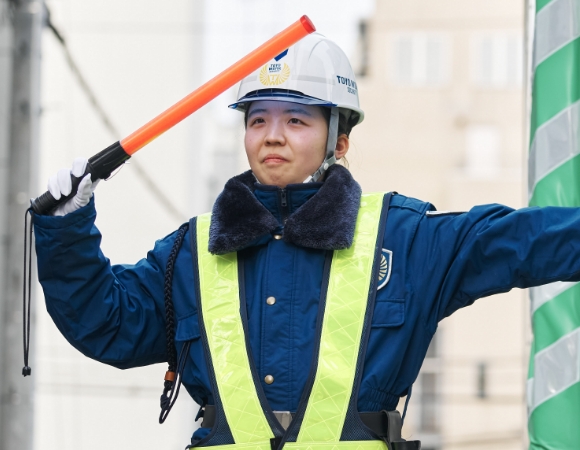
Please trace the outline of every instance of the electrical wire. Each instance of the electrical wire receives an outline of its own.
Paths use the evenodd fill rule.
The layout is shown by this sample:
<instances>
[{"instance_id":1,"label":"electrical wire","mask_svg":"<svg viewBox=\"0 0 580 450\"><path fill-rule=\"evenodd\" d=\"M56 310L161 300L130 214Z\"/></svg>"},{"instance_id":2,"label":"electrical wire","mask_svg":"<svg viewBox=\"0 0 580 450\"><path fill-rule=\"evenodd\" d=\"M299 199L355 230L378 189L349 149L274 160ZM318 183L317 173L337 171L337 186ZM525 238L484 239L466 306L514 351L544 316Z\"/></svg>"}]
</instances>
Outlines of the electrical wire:
<instances>
[{"instance_id":1,"label":"electrical wire","mask_svg":"<svg viewBox=\"0 0 580 450\"><path fill-rule=\"evenodd\" d=\"M51 19L50 11L45 3L43 3L45 11L45 20L46 25L60 44L69 68L74 75L81 89L88 99L90 104L106 129L111 135L114 140L119 140L122 136L118 129L113 123L99 101L80 70L68 47L63 35L53 23ZM189 216L181 212L164 192L160 188L137 160L131 159L131 166L135 171L137 176L141 179L145 186L162 207L172 216L180 222L186 221Z\"/></svg>"},{"instance_id":2,"label":"electrical wire","mask_svg":"<svg viewBox=\"0 0 580 450\"><path fill-rule=\"evenodd\" d=\"M18 0L0 0L0 26L4 26L8 24L12 26L14 22L14 11L17 5L16 5Z\"/></svg>"}]
</instances>

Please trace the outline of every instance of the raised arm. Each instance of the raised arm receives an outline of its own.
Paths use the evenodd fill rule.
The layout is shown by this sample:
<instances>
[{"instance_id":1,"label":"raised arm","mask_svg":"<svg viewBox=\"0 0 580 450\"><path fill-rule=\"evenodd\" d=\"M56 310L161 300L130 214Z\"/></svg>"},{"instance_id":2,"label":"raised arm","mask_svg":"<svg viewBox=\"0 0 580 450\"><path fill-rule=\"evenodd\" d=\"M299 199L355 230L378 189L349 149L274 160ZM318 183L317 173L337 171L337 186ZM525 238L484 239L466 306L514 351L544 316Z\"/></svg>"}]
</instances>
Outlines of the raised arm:
<instances>
[{"instance_id":1,"label":"raised arm","mask_svg":"<svg viewBox=\"0 0 580 450\"><path fill-rule=\"evenodd\" d=\"M93 199L87 205L63 216L34 216L39 279L43 289L48 310L58 328L70 343L87 356L120 368L125 368L161 362L166 360L163 291L164 267L174 239L174 233L157 242L155 248L143 259L134 265L111 265L100 249L101 235L94 223L96 215Z\"/></svg>"}]
</instances>

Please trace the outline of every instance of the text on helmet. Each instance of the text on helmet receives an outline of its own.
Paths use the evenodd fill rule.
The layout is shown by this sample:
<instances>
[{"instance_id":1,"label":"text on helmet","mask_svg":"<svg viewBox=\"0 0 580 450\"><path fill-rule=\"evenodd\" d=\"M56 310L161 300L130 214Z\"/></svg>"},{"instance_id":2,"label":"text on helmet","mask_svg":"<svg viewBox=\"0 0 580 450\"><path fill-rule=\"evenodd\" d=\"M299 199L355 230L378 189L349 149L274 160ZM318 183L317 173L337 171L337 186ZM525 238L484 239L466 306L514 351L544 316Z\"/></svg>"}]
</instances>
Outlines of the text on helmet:
<instances>
[{"instance_id":1,"label":"text on helmet","mask_svg":"<svg viewBox=\"0 0 580 450\"><path fill-rule=\"evenodd\" d=\"M356 95L358 87L355 81L348 78L337 75L337 80L339 84L347 85L347 89L349 93L354 94Z\"/></svg>"}]
</instances>

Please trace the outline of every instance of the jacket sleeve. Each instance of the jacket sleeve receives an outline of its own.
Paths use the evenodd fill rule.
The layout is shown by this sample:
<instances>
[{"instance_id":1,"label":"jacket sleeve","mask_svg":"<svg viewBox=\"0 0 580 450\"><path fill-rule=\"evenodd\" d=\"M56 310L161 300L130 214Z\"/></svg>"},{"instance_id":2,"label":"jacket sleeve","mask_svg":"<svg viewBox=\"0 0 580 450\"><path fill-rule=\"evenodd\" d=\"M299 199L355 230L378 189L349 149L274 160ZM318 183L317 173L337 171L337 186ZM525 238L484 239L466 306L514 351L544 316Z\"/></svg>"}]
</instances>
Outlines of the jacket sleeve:
<instances>
[{"instance_id":1,"label":"jacket sleeve","mask_svg":"<svg viewBox=\"0 0 580 450\"><path fill-rule=\"evenodd\" d=\"M428 211L421 219L411 251L413 260L417 262L417 270L413 271L414 282L425 295L434 296L432 316L439 321L462 307L472 304L476 299L494 294L508 291L515 287L524 288L545 284L555 281L580 281L580 208L548 207L534 207L517 210L501 205L493 204L474 207L468 212L460 214L434 214Z\"/></svg>"},{"instance_id":2,"label":"jacket sleeve","mask_svg":"<svg viewBox=\"0 0 580 450\"><path fill-rule=\"evenodd\" d=\"M34 216L34 223L38 269L38 276L44 292L48 312L61 332L69 342L86 356L120 368L126 368L166 361L166 348L163 290L164 267L175 236L170 235L156 243L155 247L146 257L134 265L111 265L100 249L101 235L94 224L96 213L93 200L86 206L64 217Z\"/></svg>"}]
</instances>

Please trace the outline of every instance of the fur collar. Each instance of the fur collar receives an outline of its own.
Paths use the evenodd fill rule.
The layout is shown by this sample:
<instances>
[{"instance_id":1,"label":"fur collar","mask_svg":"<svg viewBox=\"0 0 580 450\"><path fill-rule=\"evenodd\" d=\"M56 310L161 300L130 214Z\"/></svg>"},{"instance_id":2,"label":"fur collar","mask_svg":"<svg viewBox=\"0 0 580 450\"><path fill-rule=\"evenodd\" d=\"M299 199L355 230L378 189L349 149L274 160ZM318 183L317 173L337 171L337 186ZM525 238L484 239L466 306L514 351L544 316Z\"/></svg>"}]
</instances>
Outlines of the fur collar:
<instances>
[{"instance_id":1,"label":"fur collar","mask_svg":"<svg viewBox=\"0 0 580 450\"><path fill-rule=\"evenodd\" d=\"M356 220L360 203L361 189L348 170L338 164L328 169L325 181L315 195L308 200L288 217L283 229L283 240L299 246L317 249L334 250L347 248L352 245ZM214 254L223 254L243 249L255 243L269 239L276 230L280 230L281 225L271 212L258 200L254 194L256 180L250 170L229 180L214 204L210 228L209 251ZM292 185L288 185L287 190L292 190Z\"/></svg>"}]
</instances>

